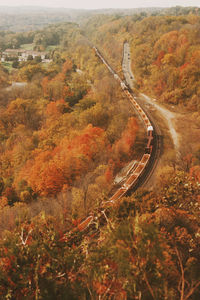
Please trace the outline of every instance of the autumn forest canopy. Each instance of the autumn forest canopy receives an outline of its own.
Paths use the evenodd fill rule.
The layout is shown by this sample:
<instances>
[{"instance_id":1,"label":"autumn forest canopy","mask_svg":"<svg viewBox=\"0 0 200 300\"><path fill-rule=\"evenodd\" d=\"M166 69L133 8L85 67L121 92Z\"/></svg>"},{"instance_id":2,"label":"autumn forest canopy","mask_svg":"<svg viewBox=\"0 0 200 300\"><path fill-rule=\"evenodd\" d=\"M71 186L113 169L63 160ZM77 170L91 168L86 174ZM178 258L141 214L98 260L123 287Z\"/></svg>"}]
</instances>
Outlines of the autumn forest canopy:
<instances>
[{"instance_id":1,"label":"autumn forest canopy","mask_svg":"<svg viewBox=\"0 0 200 300\"><path fill-rule=\"evenodd\" d=\"M177 7L168 9L149 9L128 12L124 10L117 12L86 13L46 12L45 21L38 13L13 14L16 28L11 27L5 12L1 11L0 32L0 196L0 299L107 299L176 300L199 299L200 285L200 141L200 9L195 7ZM103 205L119 187L116 180L131 161L141 159L147 140L142 122L134 111L118 83L98 58L92 46L96 46L120 77L124 79L121 64L125 40L129 42L131 53L131 66L135 78L133 91L136 96L144 93L166 107L183 115L185 119L178 128L182 130L180 135L181 149L178 157L173 148L169 133L160 117L154 115L161 128L162 149L160 163L150 185L142 187L108 207ZM78 226L92 213L93 219L92 229L82 232Z\"/></svg>"}]
</instances>

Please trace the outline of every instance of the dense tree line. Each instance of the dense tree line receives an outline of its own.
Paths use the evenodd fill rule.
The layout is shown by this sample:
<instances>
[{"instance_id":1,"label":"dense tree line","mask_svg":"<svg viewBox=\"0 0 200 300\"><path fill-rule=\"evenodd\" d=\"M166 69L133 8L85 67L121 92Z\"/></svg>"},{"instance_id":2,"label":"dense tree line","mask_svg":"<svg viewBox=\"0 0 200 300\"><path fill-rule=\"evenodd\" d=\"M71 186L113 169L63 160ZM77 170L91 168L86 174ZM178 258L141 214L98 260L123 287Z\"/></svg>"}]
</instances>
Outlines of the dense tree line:
<instances>
[{"instance_id":1,"label":"dense tree line","mask_svg":"<svg viewBox=\"0 0 200 300\"><path fill-rule=\"evenodd\" d=\"M131 44L132 60L133 71L136 77L136 83L135 87L147 92L161 101L171 104L182 104L192 108L195 110L199 109L199 59L200 43L199 39L200 35L200 20L199 16L193 14L181 16L153 16L140 19L139 16L120 17L99 16L90 20L86 25L85 29L87 34L105 51L107 56L117 71L121 70L121 56L118 54L122 52L123 42L128 39Z\"/></svg>"},{"instance_id":2,"label":"dense tree line","mask_svg":"<svg viewBox=\"0 0 200 300\"><path fill-rule=\"evenodd\" d=\"M80 31L77 24L69 22L64 23L59 23L56 25L49 25L40 30L34 31L20 32L4 31L0 31L0 50L3 51L8 48L15 49L19 48L25 44L33 44L32 46L33 50L43 51L49 46L57 45L58 46L60 45L66 48L72 37L75 42L75 37Z\"/></svg>"},{"instance_id":3,"label":"dense tree line","mask_svg":"<svg viewBox=\"0 0 200 300\"><path fill-rule=\"evenodd\" d=\"M187 174L179 172L171 176L170 181L160 186L156 193L141 191L134 196L123 199L112 208L108 208L102 211L97 208L93 213L95 217L89 231L80 232L76 226L81 221L70 219L66 220L63 215L55 217L48 217L44 213L32 219L28 218L18 221L14 231L5 233L1 242L0 261L0 295L5 298L52 299L98 299L102 296L106 299L198 299L200 288L200 275L198 266L200 241L199 236L199 183Z\"/></svg>"},{"instance_id":4,"label":"dense tree line","mask_svg":"<svg viewBox=\"0 0 200 300\"><path fill-rule=\"evenodd\" d=\"M3 88L12 80L23 81L25 85L21 88L3 89L0 98L0 295L2 299L180 299L198 299L200 290L199 254L200 240L199 225L200 175L200 150L197 144L195 151L182 156L179 164L171 158L165 166L154 191L141 189L131 196L122 199L113 206L104 206L113 190L113 178L130 160L139 158L143 154L145 141L142 126L124 97L120 87L95 54L86 36L100 48L117 72L121 74L121 59L123 43L126 39L130 41L133 60L133 68L136 78L136 88L147 92L170 104L183 104L194 111L198 124L199 109L199 17L195 15L173 16L156 16L146 17L145 13L126 17L119 16L99 15L88 20L82 28L72 23L53 25L35 32L0 34L3 47L11 46L18 47L24 43L34 43L37 50L45 50L48 45L58 46L51 54L52 60L47 66L34 59L21 63L18 68L9 75L2 66L0 72L0 83ZM89 213L94 216L89 230L82 232L76 228ZM176 8L177 15L183 10Z\"/></svg>"},{"instance_id":5,"label":"dense tree line","mask_svg":"<svg viewBox=\"0 0 200 300\"><path fill-rule=\"evenodd\" d=\"M27 83L20 89L13 89L5 95L8 101L2 101L1 110L1 156L0 160L1 168L1 196L2 206L13 205L18 202L30 203L41 197L52 197L69 190L74 196L74 207L79 200L75 198L76 193L85 193L85 199L80 205L80 210L78 214L83 215L91 208L97 192L101 190L108 194L111 188L112 178L116 173L131 157L133 153L139 157L137 147L141 148L142 138L138 135L139 127L136 119L129 110L129 103L124 107L124 97L119 86L100 62L84 37L80 33L80 29L67 24L68 32L64 25L55 26L55 31L59 29L61 37L70 41L63 51L62 40L58 50L54 52L52 62L45 66L33 60L21 63L19 70L10 75ZM90 179L85 180L86 173ZM48 36L48 29L45 36Z\"/></svg>"}]
</instances>

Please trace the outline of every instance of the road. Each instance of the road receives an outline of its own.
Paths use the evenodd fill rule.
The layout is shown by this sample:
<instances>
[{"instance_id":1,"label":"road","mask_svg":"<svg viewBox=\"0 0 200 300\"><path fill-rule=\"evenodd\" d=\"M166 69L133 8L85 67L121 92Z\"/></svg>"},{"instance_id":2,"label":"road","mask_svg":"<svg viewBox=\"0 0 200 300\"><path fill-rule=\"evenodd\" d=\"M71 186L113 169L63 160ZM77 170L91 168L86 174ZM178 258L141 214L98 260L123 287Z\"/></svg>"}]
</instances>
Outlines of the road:
<instances>
[{"instance_id":1,"label":"road","mask_svg":"<svg viewBox=\"0 0 200 300\"><path fill-rule=\"evenodd\" d=\"M170 111L166 108L159 104L155 102L156 100L157 99L152 99L146 95L144 94L140 94L148 104L149 104L161 114L163 119L165 119L165 121L169 129L170 134L173 142L177 157L178 159L180 156L180 147L179 136L177 132L174 124L177 117L177 114Z\"/></svg>"},{"instance_id":2,"label":"road","mask_svg":"<svg viewBox=\"0 0 200 300\"><path fill-rule=\"evenodd\" d=\"M140 95L146 103L146 104L151 106L151 109L159 111L166 123L170 133L174 146L177 155L177 159L180 155L180 151L179 153L180 147L179 136L176 130L175 125L175 119L177 118L177 114L172 112L158 103L156 103L156 99L153 99L146 95L141 93ZM122 67L124 74L125 79L130 88L133 89L134 85L134 81L135 79L131 69L131 58L130 47L128 42L126 42L125 44L124 42L124 47L123 60ZM149 117L152 118L151 114L148 112ZM139 104L142 106L142 103Z\"/></svg>"},{"instance_id":3,"label":"road","mask_svg":"<svg viewBox=\"0 0 200 300\"><path fill-rule=\"evenodd\" d=\"M122 64L122 69L127 83L132 90L134 86L134 81L135 79L131 69L131 60L130 51L130 47L128 43L124 43L123 59Z\"/></svg>"}]
</instances>

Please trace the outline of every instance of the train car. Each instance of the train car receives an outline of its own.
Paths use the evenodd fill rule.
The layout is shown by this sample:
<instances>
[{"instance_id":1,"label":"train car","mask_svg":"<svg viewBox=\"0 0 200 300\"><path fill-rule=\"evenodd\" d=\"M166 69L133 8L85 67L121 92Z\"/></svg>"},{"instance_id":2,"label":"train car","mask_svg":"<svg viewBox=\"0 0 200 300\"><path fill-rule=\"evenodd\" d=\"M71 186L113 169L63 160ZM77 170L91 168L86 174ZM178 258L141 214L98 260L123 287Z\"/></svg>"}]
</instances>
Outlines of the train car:
<instances>
[{"instance_id":1,"label":"train car","mask_svg":"<svg viewBox=\"0 0 200 300\"><path fill-rule=\"evenodd\" d=\"M152 125L151 125L147 127L147 130L148 136L153 136L153 132L154 130Z\"/></svg>"},{"instance_id":2,"label":"train car","mask_svg":"<svg viewBox=\"0 0 200 300\"><path fill-rule=\"evenodd\" d=\"M125 194L127 190L126 190L121 187L121 188L118 189L115 193L109 200L114 202L115 201L119 199Z\"/></svg>"},{"instance_id":3,"label":"train car","mask_svg":"<svg viewBox=\"0 0 200 300\"><path fill-rule=\"evenodd\" d=\"M152 153L153 143L154 135L153 126L148 126L147 131L148 139L147 144L145 149L145 153L151 154Z\"/></svg>"},{"instance_id":4,"label":"train car","mask_svg":"<svg viewBox=\"0 0 200 300\"><path fill-rule=\"evenodd\" d=\"M120 82L120 78L115 72L114 74L114 78L118 81Z\"/></svg>"},{"instance_id":5,"label":"train car","mask_svg":"<svg viewBox=\"0 0 200 300\"><path fill-rule=\"evenodd\" d=\"M124 90L128 90L128 88L126 84L122 81L120 83L122 89Z\"/></svg>"},{"instance_id":6,"label":"train car","mask_svg":"<svg viewBox=\"0 0 200 300\"><path fill-rule=\"evenodd\" d=\"M80 232L81 232L87 228L93 220L93 216L89 215L91 216L89 216L83 221L79 224L78 225L77 227Z\"/></svg>"},{"instance_id":7,"label":"train car","mask_svg":"<svg viewBox=\"0 0 200 300\"><path fill-rule=\"evenodd\" d=\"M63 235L60 239L61 242L66 242L70 241L73 234L77 232L82 232L86 230L92 223L92 222L94 219L95 218L91 215L88 216L88 217L83 220L72 230L68 233Z\"/></svg>"}]
</instances>

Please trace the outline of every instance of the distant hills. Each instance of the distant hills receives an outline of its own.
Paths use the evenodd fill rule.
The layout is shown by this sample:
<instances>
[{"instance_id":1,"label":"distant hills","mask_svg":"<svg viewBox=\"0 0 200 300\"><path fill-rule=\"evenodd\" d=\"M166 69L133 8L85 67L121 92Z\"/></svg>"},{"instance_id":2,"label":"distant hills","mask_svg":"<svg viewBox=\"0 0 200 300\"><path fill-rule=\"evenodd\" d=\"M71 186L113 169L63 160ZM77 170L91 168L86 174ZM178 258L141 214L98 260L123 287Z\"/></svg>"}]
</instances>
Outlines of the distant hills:
<instances>
[{"instance_id":1,"label":"distant hills","mask_svg":"<svg viewBox=\"0 0 200 300\"><path fill-rule=\"evenodd\" d=\"M26 31L38 29L46 25L54 23L67 22L76 22L80 24L90 17L97 14L106 14L124 16L124 15L145 14L145 16L152 15L178 15L191 13L198 14L200 13L200 8L196 7L184 7L178 6L170 8L164 8L156 7L125 9L112 9L114 8L106 9L90 10L78 9L58 8L54 8L31 6L24 6L14 7L0 6L0 31L4 30L15 31Z\"/></svg>"}]
</instances>

